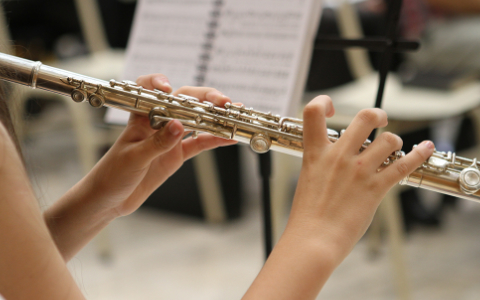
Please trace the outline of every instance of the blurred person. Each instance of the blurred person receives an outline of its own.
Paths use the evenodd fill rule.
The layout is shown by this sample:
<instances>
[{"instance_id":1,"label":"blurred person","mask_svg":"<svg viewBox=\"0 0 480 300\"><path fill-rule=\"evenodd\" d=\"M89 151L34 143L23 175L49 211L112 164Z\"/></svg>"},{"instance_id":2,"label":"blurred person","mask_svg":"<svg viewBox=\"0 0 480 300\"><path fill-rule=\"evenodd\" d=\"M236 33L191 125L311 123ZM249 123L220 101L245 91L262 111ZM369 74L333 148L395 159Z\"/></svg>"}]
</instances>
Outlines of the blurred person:
<instances>
[{"instance_id":1,"label":"blurred person","mask_svg":"<svg viewBox=\"0 0 480 300\"><path fill-rule=\"evenodd\" d=\"M480 57L477 50L480 45L480 33L477 29L480 25L480 0L403 0L401 15L401 33L403 37L410 39L419 39L421 47L418 51L406 54L406 60L411 62L414 67L424 70L434 70L440 72L449 72L480 71ZM385 14L388 2L384 0L366 0L360 7L369 11L381 14Z\"/></svg>"},{"instance_id":2,"label":"blurred person","mask_svg":"<svg viewBox=\"0 0 480 300\"><path fill-rule=\"evenodd\" d=\"M403 0L400 18L401 35L407 39L420 40L420 50L407 53L399 70L399 74L407 84L414 84L420 86L429 83L425 88L437 88L444 89L447 81L467 83L477 78L480 73L480 55L478 51L480 44L480 33L477 29L480 25L480 0ZM446 205L455 203L456 199L452 196L427 194L431 192L411 189L402 194L402 206L404 214L405 227L408 231L413 225L418 224L430 226L440 226L442 219L442 214ZM470 132L461 131L463 125L471 129L471 123L462 116L436 121L431 125L429 133L438 150L455 152L460 132L467 135L463 140L472 140ZM363 9L380 14L385 14L388 2L384 0L368 0L361 5ZM465 143L464 147L472 146L471 142ZM426 198L430 200L426 203Z\"/></svg>"},{"instance_id":3,"label":"blurred person","mask_svg":"<svg viewBox=\"0 0 480 300\"><path fill-rule=\"evenodd\" d=\"M480 43L480 33L477 29L480 25L480 1L474 0L458 0L454 1L444 0L404 0L403 21L403 32L405 37L420 39L421 47L418 51L407 56L408 60L421 70L432 70L444 73L455 72L480 72L480 57L478 50Z\"/></svg>"},{"instance_id":4,"label":"blurred person","mask_svg":"<svg viewBox=\"0 0 480 300\"><path fill-rule=\"evenodd\" d=\"M132 114L126 128L112 147L86 176L42 214L28 179L11 123L4 95L0 100L0 266L0 294L7 300L32 299L40 300L71 299L85 299L68 270L65 264L102 229L114 219L131 214L144 202L146 198L188 159L204 150L236 143L203 133L196 139L184 139L184 128L178 120L172 120L162 129L157 131L150 128L148 118ZM335 113L330 97L318 96L304 108L304 151L302 168L287 227L258 276L245 294L244 299L314 299L332 272L350 252L367 229L381 200L390 188L423 163L434 151L433 142L425 141L404 157L387 167L379 167L393 151L401 148L403 140L391 133L383 133L361 154L358 150L374 128L384 127L388 124L386 112L379 109L365 109L356 116L339 141L333 143L329 141L326 129L326 119ZM203 87L184 87L175 92L190 95L222 106L231 100L215 89ZM171 91L167 78L160 74L139 77L136 83L148 89L157 89L167 92Z\"/></svg>"},{"instance_id":5,"label":"blurred person","mask_svg":"<svg viewBox=\"0 0 480 300\"><path fill-rule=\"evenodd\" d=\"M451 78L452 82L469 82L480 75L480 54L478 50L480 46L480 0L404 0L402 15L402 34L407 38L418 39L421 45L420 50L406 54L403 70L407 77L412 76L430 77L433 79ZM456 198L449 196L431 195L421 194L431 199L429 206L418 202L423 197L414 195L419 191L410 191L411 205L403 204L404 209L410 210L411 217L415 218L425 224L440 225L443 210L446 204L455 204ZM431 138L440 151L456 151L456 144L459 139L470 140L472 139L460 137L461 132L471 138L472 134L462 130L462 123L466 124L470 121L461 116L436 121L431 127L430 132Z\"/></svg>"}]
</instances>

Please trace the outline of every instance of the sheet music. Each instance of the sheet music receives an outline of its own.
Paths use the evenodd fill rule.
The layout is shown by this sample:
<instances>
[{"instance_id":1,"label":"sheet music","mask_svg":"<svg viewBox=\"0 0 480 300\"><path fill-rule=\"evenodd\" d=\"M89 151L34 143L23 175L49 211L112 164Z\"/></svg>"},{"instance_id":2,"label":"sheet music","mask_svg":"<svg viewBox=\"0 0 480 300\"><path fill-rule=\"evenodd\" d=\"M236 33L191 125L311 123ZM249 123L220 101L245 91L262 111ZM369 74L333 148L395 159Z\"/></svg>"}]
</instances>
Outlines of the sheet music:
<instances>
[{"instance_id":1,"label":"sheet music","mask_svg":"<svg viewBox=\"0 0 480 300\"><path fill-rule=\"evenodd\" d=\"M167 75L173 87L178 88L184 85L193 85L199 62L199 54L205 39L205 34L208 28L209 14L212 8L212 0L139 0L127 49L126 66L124 78L135 81L138 76L148 74L160 72Z\"/></svg>"},{"instance_id":2,"label":"sheet music","mask_svg":"<svg viewBox=\"0 0 480 300\"><path fill-rule=\"evenodd\" d=\"M307 39L306 35L311 21L309 17L313 1L303 0L243 0L241 1L227 1L222 9L222 14L204 85L219 89L232 98L233 102L242 102L248 107L253 107L258 110L283 115L291 115L289 105L292 100L300 65L302 51Z\"/></svg>"},{"instance_id":3,"label":"sheet music","mask_svg":"<svg viewBox=\"0 0 480 300\"><path fill-rule=\"evenodd\" d=\"M314 38L320 16L320 0L147 0L139 0L128 48L124 78L134 80L140 75L160 72L168 76L174 89L187 85L202 85L216 88L231 98L233 102L241 102L258 110L283 115L292 115L292 109L299 100L303 90Z\"/></svg>"}]
</instances>

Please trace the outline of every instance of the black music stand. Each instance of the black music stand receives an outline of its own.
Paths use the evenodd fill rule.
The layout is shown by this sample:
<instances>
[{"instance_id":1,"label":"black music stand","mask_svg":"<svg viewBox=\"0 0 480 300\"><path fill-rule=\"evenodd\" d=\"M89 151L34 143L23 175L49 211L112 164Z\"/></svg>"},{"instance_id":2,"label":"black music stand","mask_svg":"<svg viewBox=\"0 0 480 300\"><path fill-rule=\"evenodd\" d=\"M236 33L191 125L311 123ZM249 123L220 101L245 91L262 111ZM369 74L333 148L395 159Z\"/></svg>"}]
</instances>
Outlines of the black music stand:
<instances>
[{"instance_id":1,"label":"black music stand","mask_svg":"<svg viewBox=\"0 0 480 300\"><path fill-rule=\"evenodd\" d=\"M379 68L379 84L376 97L375 108L381 108L386 80L392 61L394 53L399 52L413 51L419 49L419 42L405 40L397 37L397 32L402 4L402 0L392 0L387 2L388 6L387 15L387 28L385 37L368 38L358 39L346 39L335 37L324 36L316 39L314 49L331 50L341 50L351 47L360 47L372 51L382 52ZM271 153L259 154L260 173L262 177L263 187L263 197L262 201L265 245L266 257L267 259L273 248L273 243L271 217L270 183L271 167ZM377 130L374 130L370 136L370 141L374 139Z\"/></svg>"}]
</instances>

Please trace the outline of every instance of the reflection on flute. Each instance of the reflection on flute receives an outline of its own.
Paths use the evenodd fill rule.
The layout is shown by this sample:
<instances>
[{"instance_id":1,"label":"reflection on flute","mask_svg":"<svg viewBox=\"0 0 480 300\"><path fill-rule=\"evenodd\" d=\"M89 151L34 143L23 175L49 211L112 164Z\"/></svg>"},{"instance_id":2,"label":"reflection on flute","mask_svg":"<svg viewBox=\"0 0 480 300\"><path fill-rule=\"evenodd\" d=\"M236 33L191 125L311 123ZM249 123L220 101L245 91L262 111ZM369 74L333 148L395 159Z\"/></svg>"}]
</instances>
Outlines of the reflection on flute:
<instances>
[{"instance_id":1,"label":"reflection on flute","mask_svg":"<svg viewBox=\"0 0 480 300\"><path fill-rule=\"evenodd\" d=\"M187 130L193 130L195 138L197 132L206 132L216 136L249 144L255 152L262 153L273 150L301 157L303 153L303 121L295 118L283 117L228 103L224 108L215 106L208 102L201 102L197 99L186 95L173 95L157 90L148 90L129 81L104 81L44 65L40 63L0 53L0 68L4 69L0 79L68 96L76 102L88 102L94 107L108 106L148 116L152 128L158 129L173 119L179 120ZM476 159L458 157L453 153L445 153L436 151L423 165L400 182L401 183L480 202L480 173ZM401 151L395 151L384 163L384 167L399 159L405 154ZM327 129L329 138L333 143L341 137L336 131ZM366 140L360 151L368 147L370 141Z\"/></svg>"}]
</instances>

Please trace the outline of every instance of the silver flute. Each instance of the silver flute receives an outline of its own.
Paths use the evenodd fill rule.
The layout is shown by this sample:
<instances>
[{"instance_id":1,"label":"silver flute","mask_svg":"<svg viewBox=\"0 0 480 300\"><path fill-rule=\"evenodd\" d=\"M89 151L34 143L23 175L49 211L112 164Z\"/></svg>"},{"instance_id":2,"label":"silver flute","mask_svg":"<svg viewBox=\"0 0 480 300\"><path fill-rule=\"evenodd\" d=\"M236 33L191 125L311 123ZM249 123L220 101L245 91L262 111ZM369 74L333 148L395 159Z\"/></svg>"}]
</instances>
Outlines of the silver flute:
<instances>
[{"instance_id":1,"label":"silver flute","mask_svg":"<svg viewBox=\"0 0 480 300\"><path fill-rule=\"evenodd\" d=\"M223 108L206 101L202 102L195 98L187 95L174 95L157 90L149 90L129 81L104 81L44 65L40 62L36 62L5 54L0 53L0 79L11 82L71 97L74 102L89 102L91 106L98 108L105 106L112 107L149 117L151 128L160 129L173 119L179 120L187 130L192 130L194 139L198 132L205 132L216 136L249 144L252 150L258 153L264 153L273 150L301 157L303 153L303 123L301 119L280 116L258 111L244 106L227 103ZM412 173L402 180L400 184L422 188L470 200L480 201L480 173L476 159L470 159L456 156L455 153L435 151L431 157ZM403 151L398 150L391 154L382 165L387 166L405 155ZM337 141L342 134L327 128L328 138L333 142ZM367 139L359 150L363 151L371 144Z\"/></svg>"}]
</instances>

